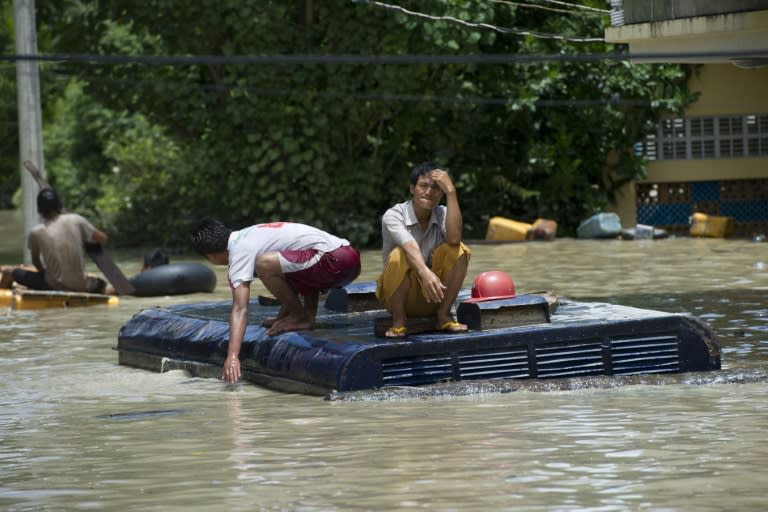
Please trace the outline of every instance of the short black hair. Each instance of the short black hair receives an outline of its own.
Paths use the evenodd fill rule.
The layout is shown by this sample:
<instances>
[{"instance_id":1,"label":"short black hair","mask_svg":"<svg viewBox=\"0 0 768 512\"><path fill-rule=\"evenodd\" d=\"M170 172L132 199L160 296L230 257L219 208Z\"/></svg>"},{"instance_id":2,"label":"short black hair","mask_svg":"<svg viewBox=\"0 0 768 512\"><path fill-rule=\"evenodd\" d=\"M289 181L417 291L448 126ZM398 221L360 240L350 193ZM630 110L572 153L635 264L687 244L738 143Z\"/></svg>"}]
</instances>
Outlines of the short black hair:
<instances>
[{"instance_id":1,"label":"short black hair","mask_svg":"<svg viewBox=\"0 0 768 512\"><path fill-rule=\"evenodd\" d=\"M410 174L410 184L415 185L420 177L428 174L432 171L436 169L440 169L442 167L436 163L432 161L426 161L419 164L413 168Z\"/></svg>"},{"instance_id":2,"label":"short black hair","mask_svg":"<svg viewBox=\"0 0 768 512\"><path fill-rule=\"evenodd\" d=\"M159 249L154 249L152 252L145 255L144 262L144 268L152 268L163 265L169 264L169 257L166 253Z\"/></svg>"},{"instance_id":3,"label":"short black hair","mask_svg":"<svg viewBox=\"0 0 768 512\"><path fill-rule=\"evenodd\" d=\"M63 207L59 197L55 190L51 188L44 188L38 193L37 200L37 210L40 215L47 219L53 216L53 215L61 212Z\"/></svg>"},{"instance_id":4,"label":"short black hair","mask_svg":"<svg viewBox=\"0 0 768 512\"><path fill-rule=\"evenodd\" d=\"M232 230L219 221L210 217L206 217L192 223L190 230L190 238L193 248L199 253L204 256L211 254L227 251L229 237L232 232Z\"/></svg>"}]
</instances>

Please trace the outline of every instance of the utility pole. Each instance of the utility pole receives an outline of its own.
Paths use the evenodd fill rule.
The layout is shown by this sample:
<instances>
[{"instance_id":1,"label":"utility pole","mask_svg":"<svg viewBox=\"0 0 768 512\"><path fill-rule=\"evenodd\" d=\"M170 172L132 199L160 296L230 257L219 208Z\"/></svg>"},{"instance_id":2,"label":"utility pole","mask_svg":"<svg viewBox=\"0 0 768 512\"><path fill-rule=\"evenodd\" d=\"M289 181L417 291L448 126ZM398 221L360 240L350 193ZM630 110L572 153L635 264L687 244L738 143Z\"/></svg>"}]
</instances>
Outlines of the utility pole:
<instances>
[{"instance_id":1,"label":"utility pole","mask_svg":"<svg viewBox=\"0 0 768 512\"><path fill-rule=\"evenodd\" d=\"M29 173L25 172L22 162L29 159L44 173L42 130L38 61L21 59L16 61L19 140L19 167L21 175L22 195L22 215L24 223L24 239L21 243L24 250L24 263L31 263L31 257L26 245L26 237L39 220L36 207L37 185ZM32 56L37 54L36 17L34 0L14 0L15 42L16 55Z\"/></svg>"}]
</instances>

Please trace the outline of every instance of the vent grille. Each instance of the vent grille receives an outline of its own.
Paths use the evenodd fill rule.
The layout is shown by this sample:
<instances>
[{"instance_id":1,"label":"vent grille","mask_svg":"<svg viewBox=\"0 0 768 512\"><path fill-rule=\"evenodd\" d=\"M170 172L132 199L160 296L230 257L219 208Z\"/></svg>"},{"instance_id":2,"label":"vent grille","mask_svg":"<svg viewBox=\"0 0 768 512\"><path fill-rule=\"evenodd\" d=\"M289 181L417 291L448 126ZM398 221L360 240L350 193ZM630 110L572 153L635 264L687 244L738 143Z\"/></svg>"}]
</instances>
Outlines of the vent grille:
<instances>
[{"instance_id":1,"label":"vent grille","mask_svg":"<svg viewBox=\"0 0 768 512\"><path fill-rule=\"evenodd\" d=\"M610 343L613 362L613 374L618 375L627 375L643 373L662 373L679 371L680 367L677 336L671 335L654 336L612 339Z\"/></svg>"},{"instance_id":2,"label":"vent grille","mask_svg":"<svg viewBox=\"0 0 768 512\"><path fill-rule=\"evenodd\" d=\"M412 385L427 384L453 379L452 363L450 355L441 355L401 358L382 361L382 379L384 385Z\"/></svg>"},{"instance_id":3,"label":"vent grille","mask_svg":"<svg viewBox=\"0 0 768 512\"><path fill-rule=\"evenodd\" d=\"M459 354L458 358L460 375L461 379L517 378L523 378L530 377L527 349L526 347L519 347L512 349L500 349L481 353Z\"/></svg>"},{"instance_id":4,"label":"vent grille","mask_svg":"<svg viewBox=\"0 0 768 512\"><path fill-rule=\"evenodd\" d=\"M529 347L525 345L470 352L396 358L382 361L382 385L421 385L452 380L492 379L497 378L522 379L534 376L538 378L558 378L603 375L623 375L678 372L680 368L678 337L674 334L661 334L651 336L610 338L605 343L600 339L579 340L542 345L532 344L534 363L529 363Z\"/></svg>"},{"instance_id":5,"label":"vent grille","mask_svg":"<svg viewBox=\"0 0 768 512\"><path fill-rule=\"evenodd\" d=\"M550 345L535 348L537 367L537 374L539 378L550 378L595 375L606 374L603 358L601 340L596 340L587 342L583 341L564 344Z\"/></svg>"}]
</instances>

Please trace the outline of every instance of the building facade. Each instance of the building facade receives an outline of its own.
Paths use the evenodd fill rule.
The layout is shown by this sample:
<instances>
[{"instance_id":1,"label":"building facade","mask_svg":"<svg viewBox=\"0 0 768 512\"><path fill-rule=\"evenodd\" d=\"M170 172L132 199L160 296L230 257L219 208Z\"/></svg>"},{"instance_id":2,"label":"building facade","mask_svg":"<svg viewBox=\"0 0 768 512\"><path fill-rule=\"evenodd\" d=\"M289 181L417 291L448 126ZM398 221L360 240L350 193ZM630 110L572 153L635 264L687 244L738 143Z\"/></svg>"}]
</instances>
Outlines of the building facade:
<instances>
[{"instance_id":1,"label":"building facade","mask_svg":"<svg viewBox=\"0 0 768 512\"><path fill-rule=\"evenodd\" d=\"M674 0L652 1L613 0L612 26L606 30L606 42L628 44L632 58L638 62L662 62L696 64L688 86L701 96L681 117L666 117L659 122L655 132L636 146L648 158L647 179L625 186L613 208L620 216L625 227L647 224L662 228L674 234L686 234L689 229L689 217L695 212L734 217L736 237L768 233L768 72L768 1L759 0L736 2Z\"/></svg>"}]
</instances>

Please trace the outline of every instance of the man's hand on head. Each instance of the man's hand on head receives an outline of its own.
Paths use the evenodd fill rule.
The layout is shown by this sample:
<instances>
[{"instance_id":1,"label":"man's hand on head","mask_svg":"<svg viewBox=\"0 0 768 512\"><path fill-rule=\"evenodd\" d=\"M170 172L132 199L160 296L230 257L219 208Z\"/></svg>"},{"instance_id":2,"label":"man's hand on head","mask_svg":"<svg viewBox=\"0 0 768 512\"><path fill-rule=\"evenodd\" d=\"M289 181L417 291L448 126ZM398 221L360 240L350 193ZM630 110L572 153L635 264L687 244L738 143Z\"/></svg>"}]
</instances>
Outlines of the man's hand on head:
<instances>
[{"instance_id":1,"label":"man's hand on head","mask_svg":"<svg viewBox=\"0 0 768 512\"><path fill-rule=\"evenodd\" d=\"M455 187L452 180L450 176L446 171L440 169L436 169L430 172L430 178L439 186L443 193L447 194L455 192Z\"/></svg>"}]
</instances>

